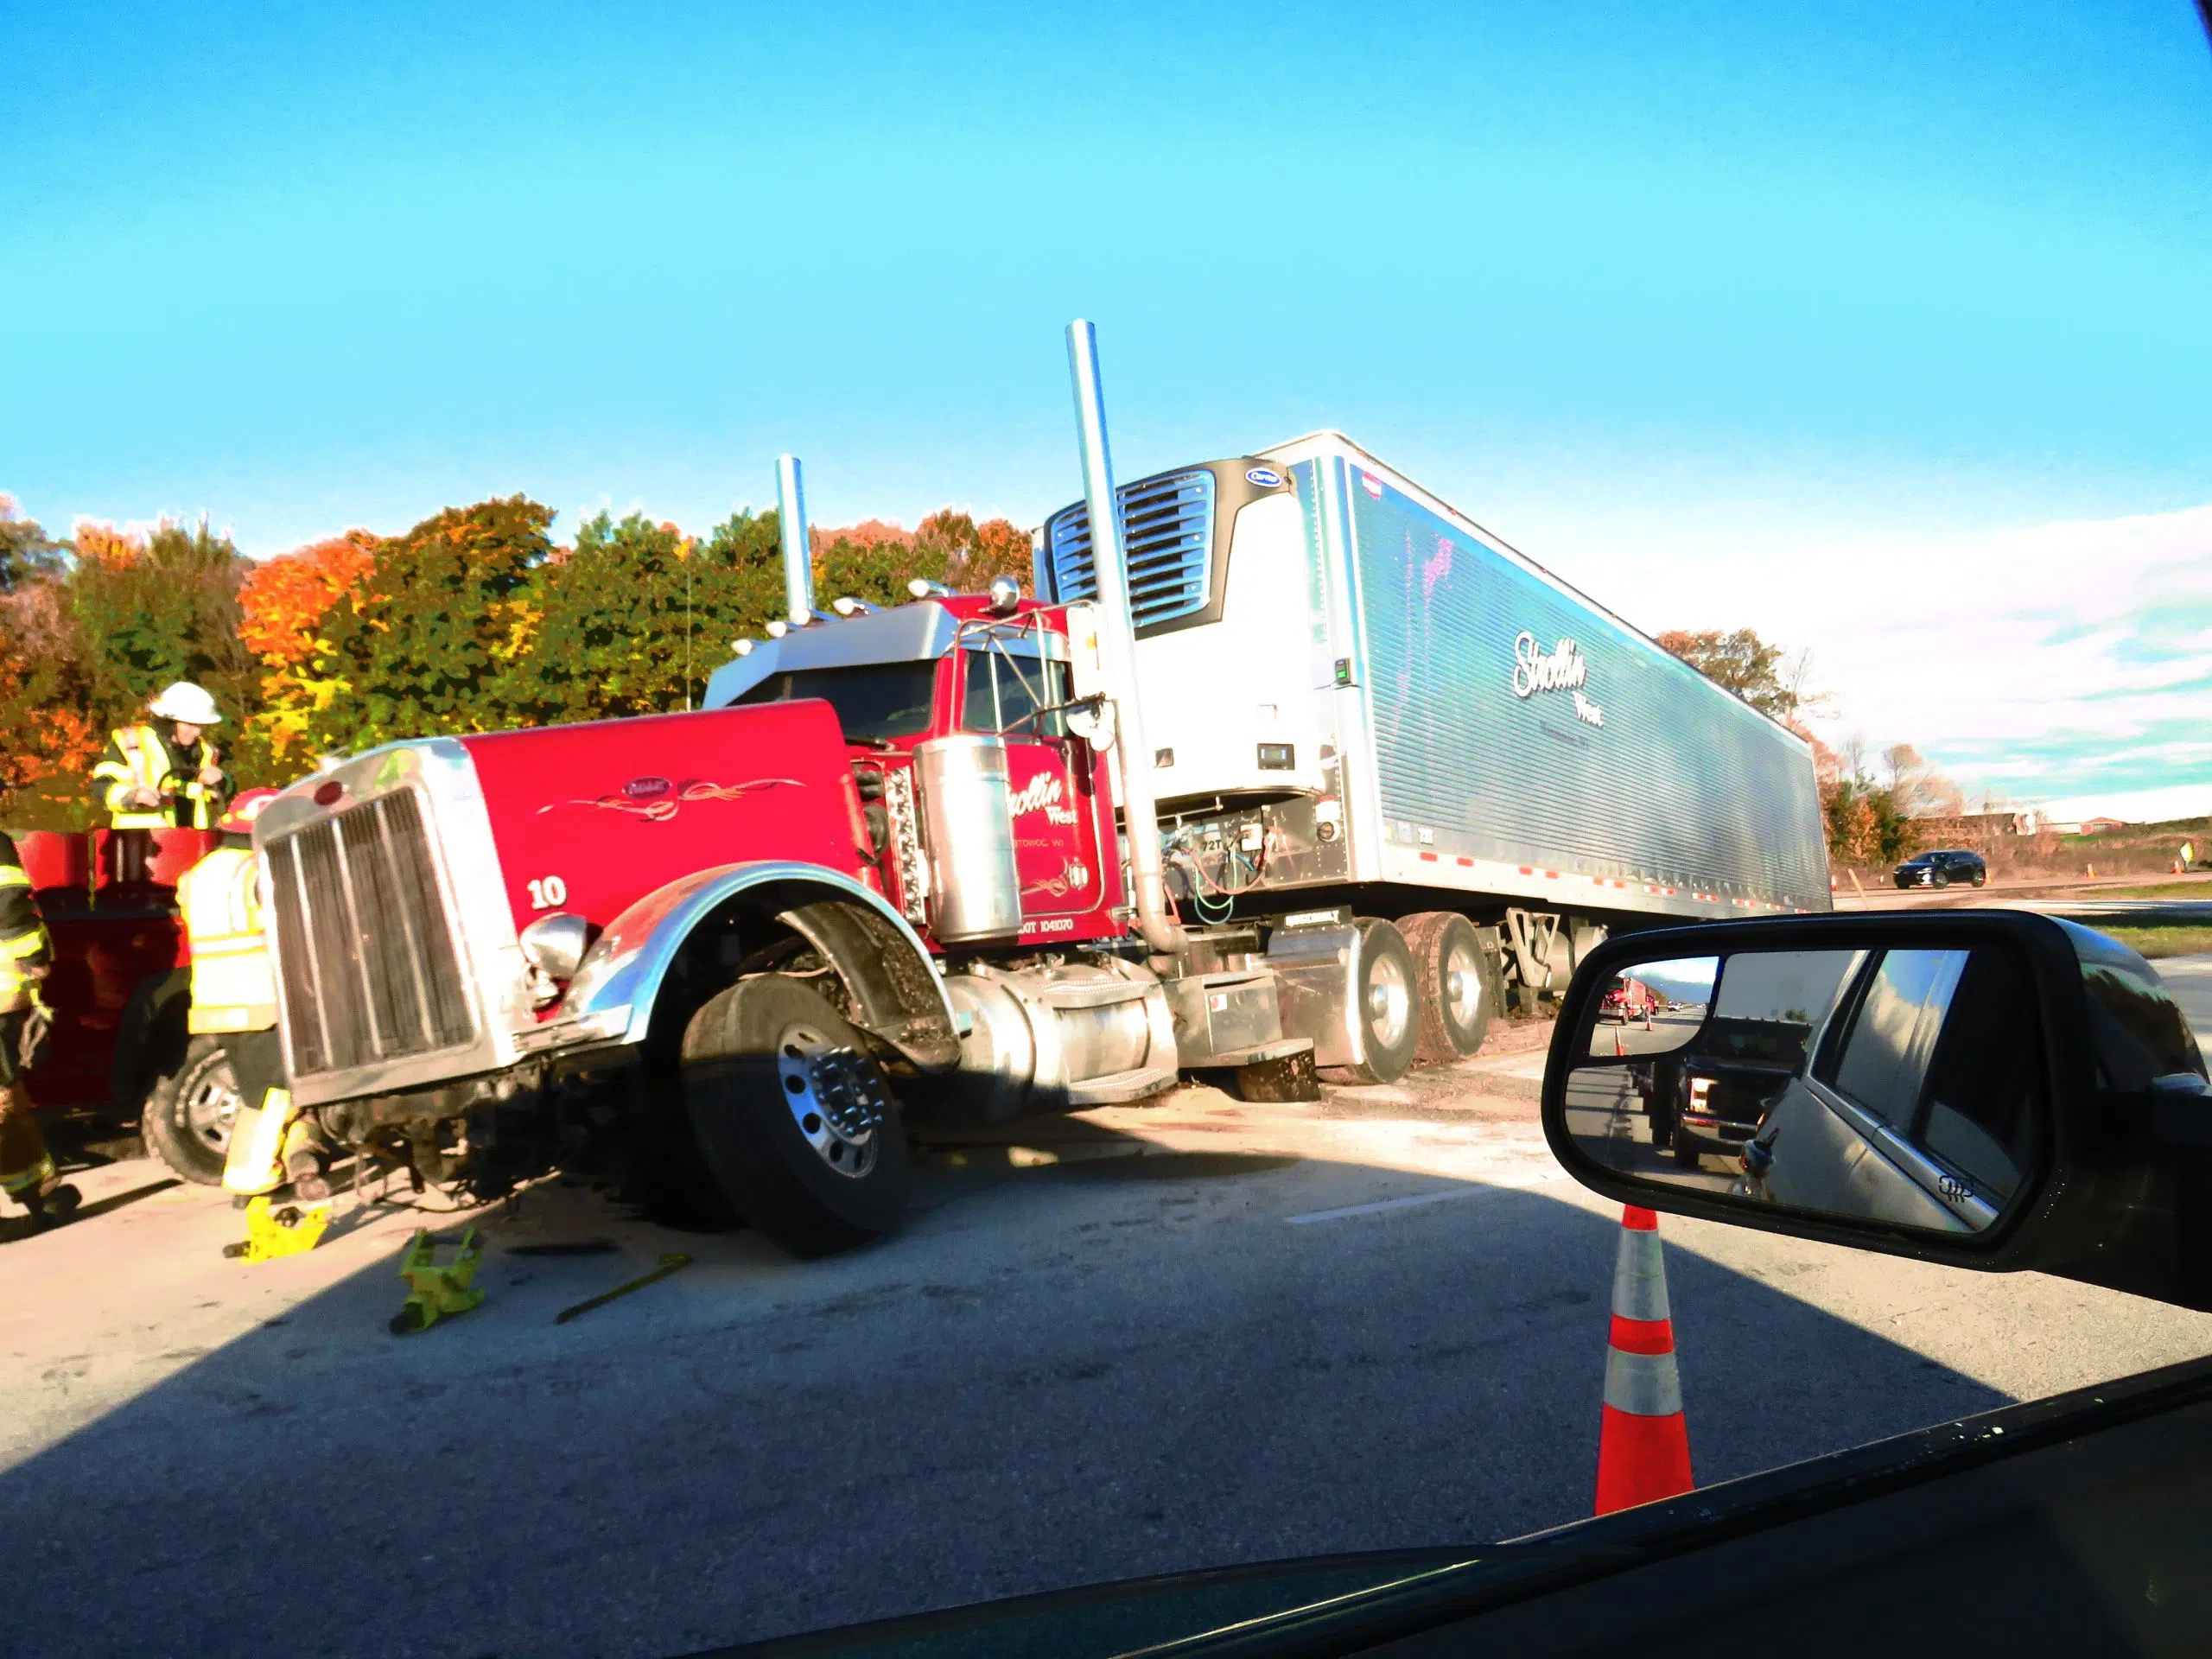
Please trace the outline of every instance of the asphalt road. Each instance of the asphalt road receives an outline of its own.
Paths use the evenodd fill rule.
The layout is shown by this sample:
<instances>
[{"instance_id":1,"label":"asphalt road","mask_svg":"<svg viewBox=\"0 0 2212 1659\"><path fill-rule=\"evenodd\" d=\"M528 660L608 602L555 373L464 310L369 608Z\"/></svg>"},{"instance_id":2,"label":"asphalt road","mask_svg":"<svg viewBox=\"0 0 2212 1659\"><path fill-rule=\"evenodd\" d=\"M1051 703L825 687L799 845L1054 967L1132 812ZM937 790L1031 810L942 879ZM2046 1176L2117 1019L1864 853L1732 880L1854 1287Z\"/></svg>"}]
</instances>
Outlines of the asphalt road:
<instances>
[{"instance_id":1,"label":"asphalt road","mask_svg":"<svg viewBox=\"0 0 2212 1659\"><path fill-rule=\"evenodd\" d=\"M1524 1057L1432 1072L1307 1108L1243 1107L1195 1088L1153 1108L1021 1127L1020 1143L931 1153L906 1230L873 1249L797 1264L745 1234L680 1237L614 1215L588 1192L554 1189L490 1217L485 1306L416 1337L388 1335L410 1214L348 1215L312 1255L249 1268L219 1257L238 1218L218 1198L124 1164L88 1179L104 1210L67 1230L0 1247L0 1536L10 1540L6 1650L654 1655L1082 1582L1224 1561L1514 1536L1588 1511L1618 1212L1565 1180L1540 1141ZM1662 1222L1694 1457L1702 1483L2212 1350L2212 1319L2051 1279L1973 1275L1669 1217ZM554 1313L646 1268L665 1249L694 1253L692 1267L565 1325ZM519 1256L512 1245L601 1236L613 1255ZM2202 963L2174 974L2207 1014L2212 976Z\"/></svg>"}]
</instances>

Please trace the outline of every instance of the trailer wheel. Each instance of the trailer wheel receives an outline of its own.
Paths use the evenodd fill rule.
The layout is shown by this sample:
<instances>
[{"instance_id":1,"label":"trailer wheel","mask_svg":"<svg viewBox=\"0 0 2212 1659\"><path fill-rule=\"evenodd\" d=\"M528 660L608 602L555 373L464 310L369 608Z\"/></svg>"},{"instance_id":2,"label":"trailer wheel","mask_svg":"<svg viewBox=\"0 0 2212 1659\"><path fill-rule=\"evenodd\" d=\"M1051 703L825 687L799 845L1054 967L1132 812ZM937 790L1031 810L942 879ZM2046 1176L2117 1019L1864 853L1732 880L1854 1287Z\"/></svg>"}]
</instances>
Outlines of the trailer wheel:
<instances>
[{"instance_id":1,"label":"trailer wheel","mask_svg":"<svg viewBox=\"0 0 2212 1659\"><path fill-rule=\"evenodd\" d=\"M1427 1063L1447 1062L1476 1053L1483 1045L1493 1007L1484 954L1473 925L1458 912L1426 912L1402 918L1398 925L1415 964L1419 1013L1417 1058Z\"/></svg>"},{"instance_id":2,"label":"trailer wheel","mask_svg":"<svg viewBox=\"0 0 2212 1659\"><path fill-rule=\"evenodd\" d=\"M231 1132L240 1100L229 1056L219 1038L203 1034L191 1038L181 1066L156 1080L141 1110L141 1135L149 1153L183 1179L200 1185L220 1185Z\"/></svg>"},{"instance_id":3,"label":"trailer wheel","mask_svg":"<svg viewBox=\"0 0 2212 1659\"><path fill-rule=\"evenodd\" d=\"M1363 1022L1365 1058L1361 1065L1328 1067L1326 1074L1333 1082L1357 1084L1388 1084L1403 1076L1413 1064L1420 1038L1418 975L1414 958L1397 927L1386 919L1357 918L1360 935L1356 982L1345 986L1351 1014Z\"/></svg>"},{"instance_id":4,"label":"trailer wheel","mask_svg":"<svg viewBox=\"0 0 2212 1659\"><path fill-rule=\"evenodd\" d=\"M862 1037L811 989L790 976L769 975L742 981L704 1003L690 1019L682 1046L685 1100L696 1136L720 1185L754 1229L794 1255L817 1257L863 1243L892 1230L904 1215L909 1183L906 1139L895 1102Z\"/></svg>"}]
</instances>

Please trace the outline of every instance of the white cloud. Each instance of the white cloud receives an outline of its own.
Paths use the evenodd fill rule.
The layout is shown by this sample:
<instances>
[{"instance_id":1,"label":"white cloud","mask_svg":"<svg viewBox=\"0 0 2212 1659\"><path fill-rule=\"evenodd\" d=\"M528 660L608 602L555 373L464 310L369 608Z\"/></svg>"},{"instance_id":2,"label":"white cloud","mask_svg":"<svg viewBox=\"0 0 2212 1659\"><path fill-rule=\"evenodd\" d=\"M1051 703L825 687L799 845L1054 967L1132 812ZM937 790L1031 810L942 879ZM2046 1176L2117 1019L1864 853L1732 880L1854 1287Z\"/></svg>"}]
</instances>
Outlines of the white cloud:
<instances>
[{"instance_id":1,"label":"white cloud","mask_svg":"<svg viewBox=\"0 0 2212 1659\"><path fill-rule=\"evenodd\" d=\"M1751 626L1768 639L1814 651L1813 684L1834 693L1834 704L1814 722L1833 741L1860 734L1872 750L1906 741L1952 770L1971 795L1993 785L2018 798L2084 793L2132 768L2139 785L2171 767L2174 783L2212 783L2212 743L2177 742L2177 730L2206 721L2212 653L2212 505L2173 512L1938 535L1848 534L1818 526L1713 529L1688 516L1659 526L1573 522L1556 569L1648 628Z\"/></svg>"}]
</instances>

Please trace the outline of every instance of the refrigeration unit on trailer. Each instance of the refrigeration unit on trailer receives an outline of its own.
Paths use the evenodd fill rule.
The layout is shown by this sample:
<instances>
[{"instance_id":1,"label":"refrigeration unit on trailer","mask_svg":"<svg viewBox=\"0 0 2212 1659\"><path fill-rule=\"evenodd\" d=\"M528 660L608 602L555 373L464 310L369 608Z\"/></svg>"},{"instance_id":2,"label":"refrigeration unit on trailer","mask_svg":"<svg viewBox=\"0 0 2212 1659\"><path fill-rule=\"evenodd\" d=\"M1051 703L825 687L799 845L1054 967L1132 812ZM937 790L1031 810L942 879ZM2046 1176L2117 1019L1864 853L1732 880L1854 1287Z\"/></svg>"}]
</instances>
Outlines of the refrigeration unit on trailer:
<instances>
[{"instance_id":1,"label":"refrigeration unit on trailer","mask_svg":"<svg viewBox=\"0 0 2212 1659\"><path fill-rule=\"evenodd\" d=\"M1808 744L1341 435L1320 432L1256 454L1175 468L1121 486L1139 687L1176 899L1200 919L1259 919L1329 909L1382 918L1460 912L1478 923L1505 974L1539 991L1611 926L1829 908L1824 836ZM1077 601L1092 591L1089 507L1080 502L1053 513L1036 537L1036 584L1046 600Z\"/></svg>"}]
</instances>

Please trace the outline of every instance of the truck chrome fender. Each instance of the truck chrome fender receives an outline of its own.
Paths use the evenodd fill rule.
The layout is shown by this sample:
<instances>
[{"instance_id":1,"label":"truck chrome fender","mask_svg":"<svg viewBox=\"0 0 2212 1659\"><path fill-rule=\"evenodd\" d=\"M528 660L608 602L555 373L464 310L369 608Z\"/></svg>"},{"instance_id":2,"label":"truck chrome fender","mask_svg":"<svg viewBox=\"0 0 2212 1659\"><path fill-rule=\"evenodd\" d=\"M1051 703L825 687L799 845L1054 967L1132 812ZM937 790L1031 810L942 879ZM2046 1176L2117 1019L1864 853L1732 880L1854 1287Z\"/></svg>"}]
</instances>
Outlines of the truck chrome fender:
<instances>
[{"instance_id":1,"label":"truck chrome fender","mask_svg":"<svg viewBox=\"0 0 2212 1659\"><path fill-rule=\"evenodd\" d=\"M588 1032L598 1040L643 1042L668 971L695 931L734 901L747 900L806 939L836 969L851 993L862 1026L927 1072L956 1066L960 1053L952 1007L925 946L910 925L882 897L852 878L818 865L762 860L699 871L664 886L626 909L588 948L569 988L555 1023Z\"/></svg>"}]
</instances>

